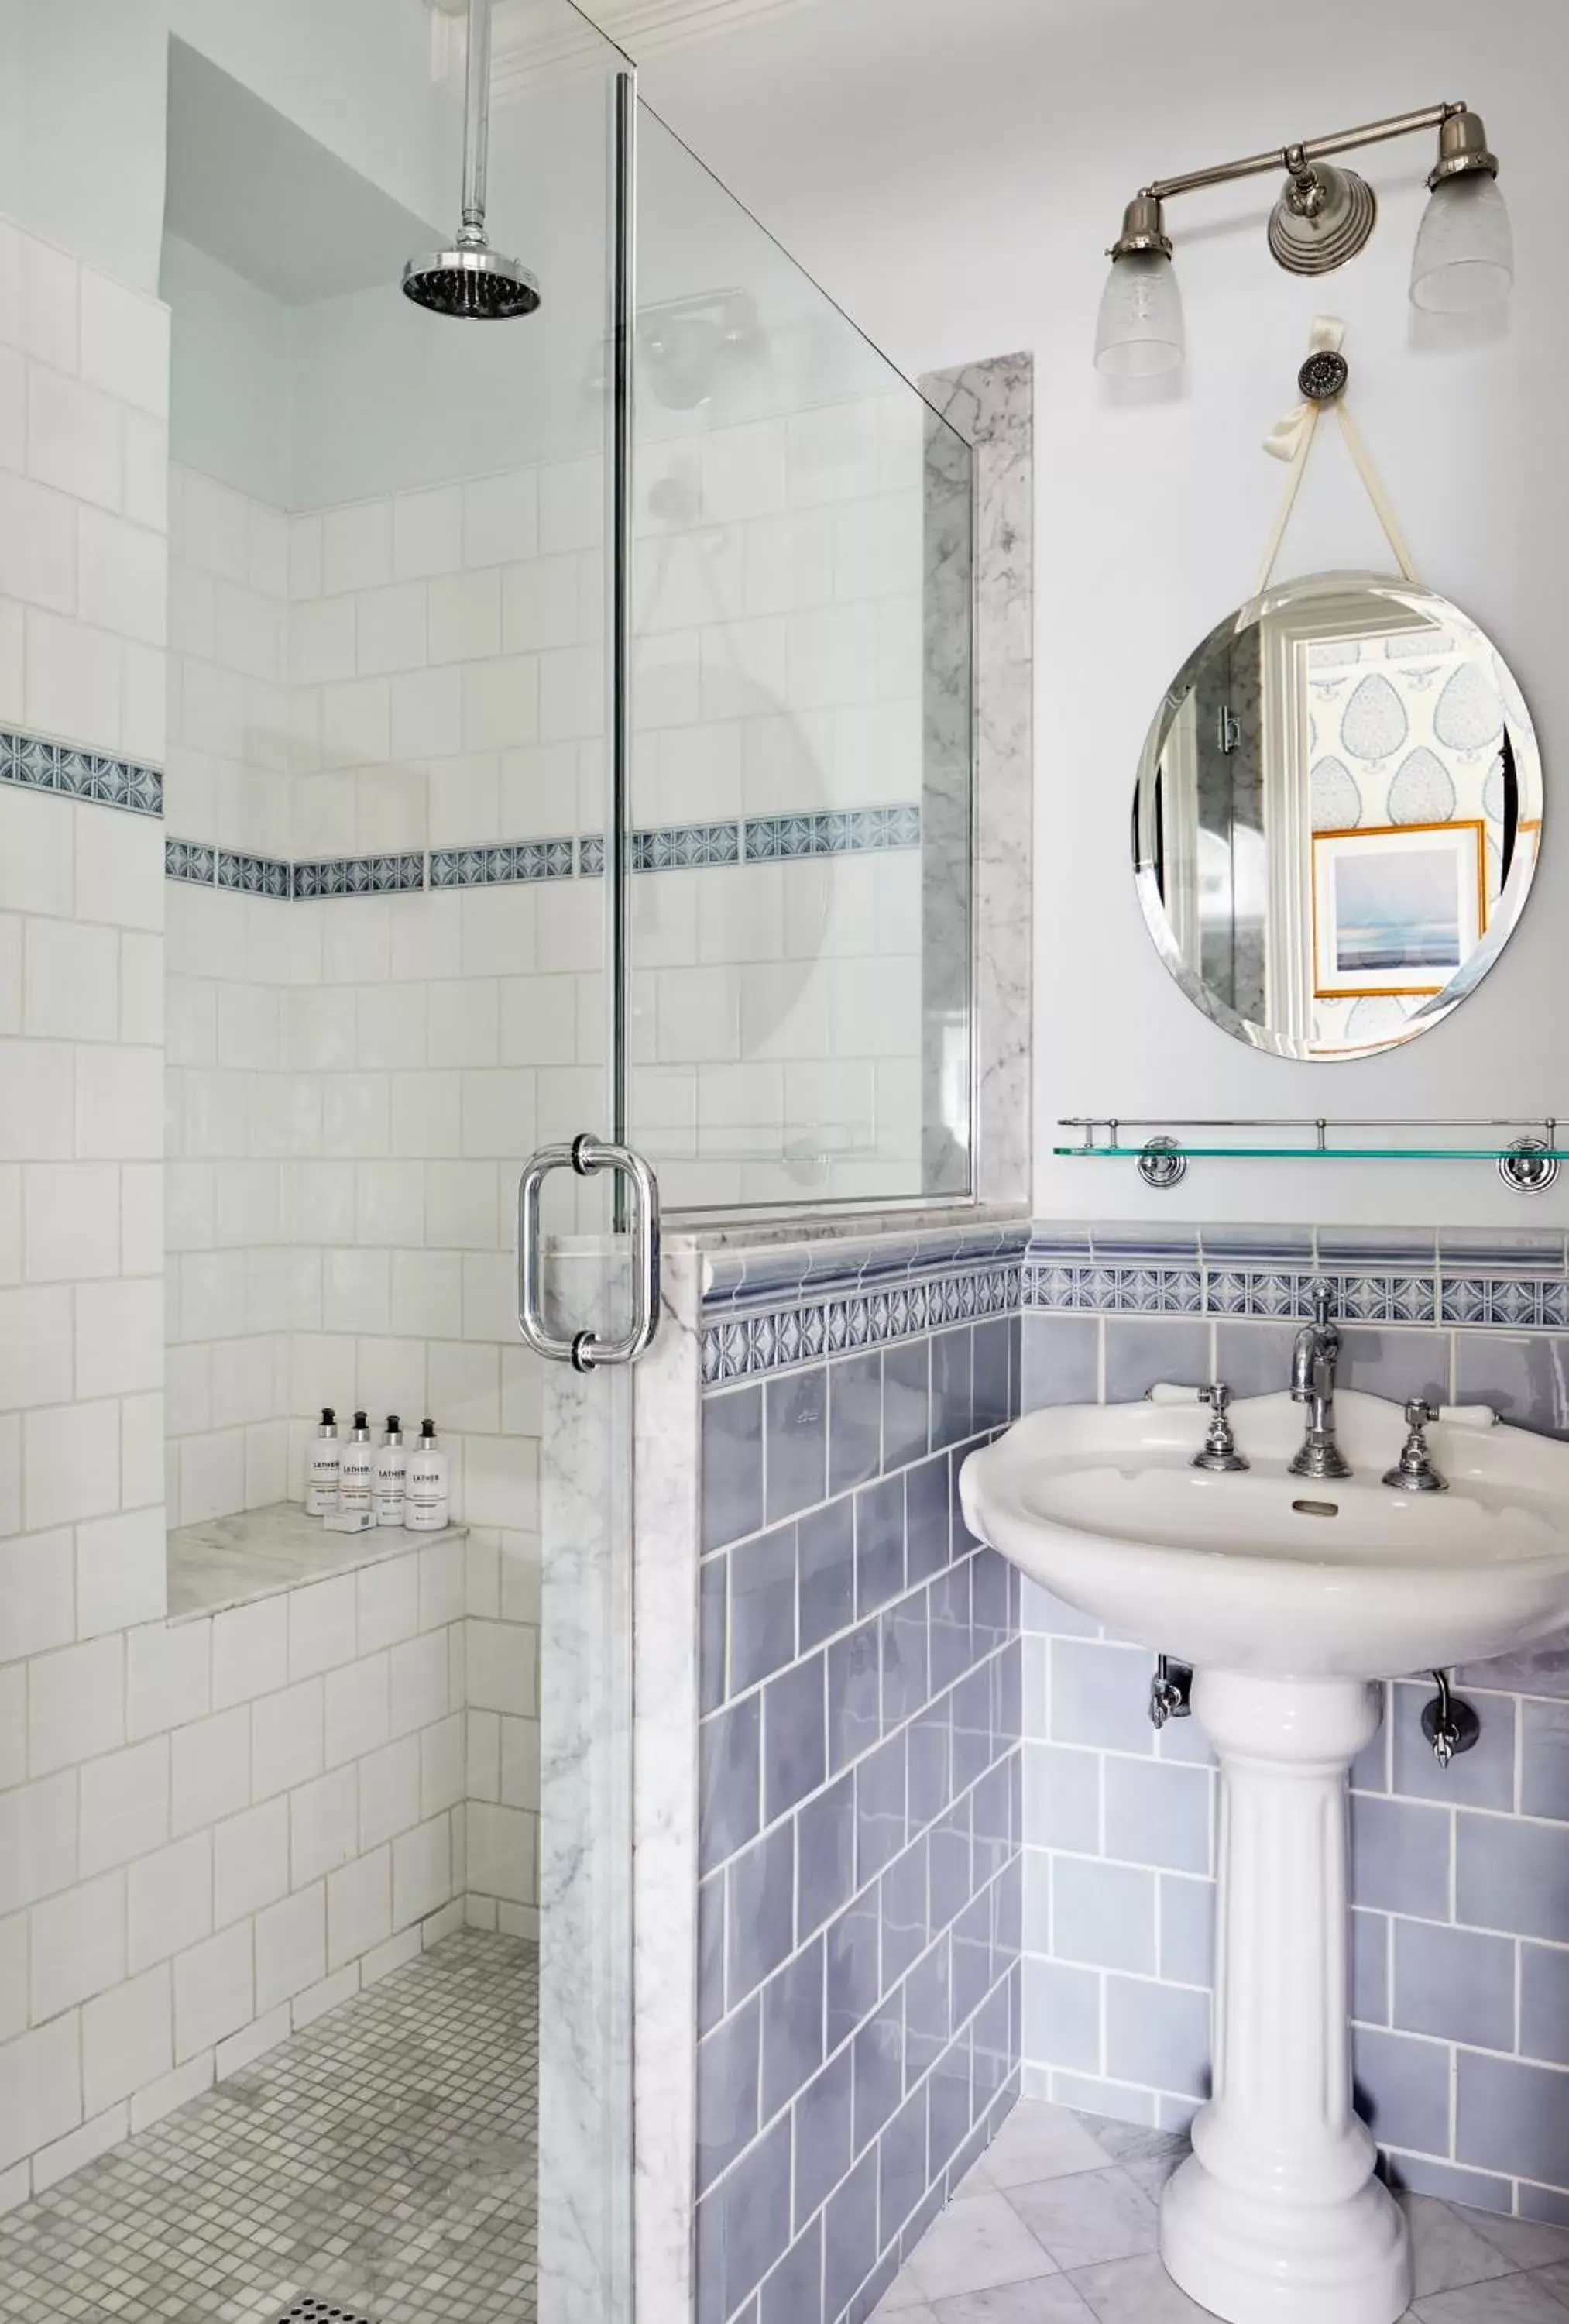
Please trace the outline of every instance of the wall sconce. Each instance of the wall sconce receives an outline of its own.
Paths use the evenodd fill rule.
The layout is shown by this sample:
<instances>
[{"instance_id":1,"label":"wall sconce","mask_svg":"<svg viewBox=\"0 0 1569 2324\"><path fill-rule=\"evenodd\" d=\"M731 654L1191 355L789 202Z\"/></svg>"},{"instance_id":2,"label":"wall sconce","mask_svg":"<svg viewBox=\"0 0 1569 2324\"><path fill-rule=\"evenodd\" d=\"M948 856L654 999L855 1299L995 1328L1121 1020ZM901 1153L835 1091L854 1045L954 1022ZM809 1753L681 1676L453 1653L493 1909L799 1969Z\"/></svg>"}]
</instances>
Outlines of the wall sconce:
<instances>
[{"instance_id":1,"label":"wall sconce","mask_svg":"<svg viewBox=\"0 0 1569 2324\"><path fill-rule=\"evenodd\" d=\"M1497 186L1499 161L1489 149L1482 119L1463 103L1444 105L1152 183L1128 203L1099 311L1095 348L1096 366L1111 377L1151 376L1179 365L1185 353L1181 306L1163 210L1169 198L1199 189L1283 168L1288 180L1269 218L1268 244L1278 264L1293 273L1313 277L1338 267L1364 248L1376 223L1376 196L1356 172L1328 164L1328 156L1425 130L1438 130L1438 159L1427 181L1431 192L1414 250L1409 295L1415 306L1441 313L1477 312L1507 298L1514 276L1509 212Z\"/></svg>"}]
</instances>

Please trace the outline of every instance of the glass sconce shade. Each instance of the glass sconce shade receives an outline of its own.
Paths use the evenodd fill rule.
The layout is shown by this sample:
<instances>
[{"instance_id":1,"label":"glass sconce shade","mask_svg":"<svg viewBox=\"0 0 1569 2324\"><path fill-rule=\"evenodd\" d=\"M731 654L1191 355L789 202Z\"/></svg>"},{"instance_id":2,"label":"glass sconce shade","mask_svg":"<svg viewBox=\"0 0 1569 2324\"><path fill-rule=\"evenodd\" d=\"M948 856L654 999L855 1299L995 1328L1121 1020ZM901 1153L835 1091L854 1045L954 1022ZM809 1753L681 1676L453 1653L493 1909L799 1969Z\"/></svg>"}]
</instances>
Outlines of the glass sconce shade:
<instances>
[{"instance_id":1,"label":"glass sconce shade","mask_svg":"<svg viewBox=\"0 0 1569 2324\"><path fill-rule=\"evenodd\" d=\"M1125 379L1152 376L1179 365L1184 355L1184 332L1180 296L1171 260L1156 250L1131 253L1114 260L1100 306L1096 337L1095 360L1097 368L1108 376Z\"/></svg>"},{"instance_id":2,"label":"glass sconce shade","mask_svg":"<svg viewBox=\"0 0 1569 2324\"><path fill-rule=\"evenodd\" d=\"M1514 269L1512 235L1507 206L1493 177L1485 171L1477 170L1443 179L1435 186L1421 223L1414 252L1410 290L1412 304L1427 311L1450 314L1474 313L1503 301L1511 288Z\"/></svg>"}]
</instances>

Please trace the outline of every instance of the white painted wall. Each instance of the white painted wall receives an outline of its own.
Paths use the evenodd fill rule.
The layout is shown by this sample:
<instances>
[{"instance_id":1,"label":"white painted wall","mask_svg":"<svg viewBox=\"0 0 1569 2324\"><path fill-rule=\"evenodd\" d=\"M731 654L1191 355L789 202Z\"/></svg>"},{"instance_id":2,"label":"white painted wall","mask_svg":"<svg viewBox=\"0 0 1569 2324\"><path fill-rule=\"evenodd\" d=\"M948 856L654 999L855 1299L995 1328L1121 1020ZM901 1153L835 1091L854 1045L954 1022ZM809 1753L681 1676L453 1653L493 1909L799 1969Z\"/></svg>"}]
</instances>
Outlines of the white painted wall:
<instances>
[{"instance_id":1,"label":"white painted wall","mask_svg":"<svg viewBox=\"0 0 1569 2324\"><path fill-rule=\"evenodd\" d=\"M1532 1204L1509 1194L1484 1166L1196 1166L1175 1195L1145 1194L1128 1166L1053 1164L1048 1152L1058 1113L1473 1113L1569 1110L1559 1005L1569 852L1555 818L1569 738L1569 667L1560 645L1559 546L1569 517L1569 471L1555 443L1569 327L1559 287L1557 103L1569 69L1569 14L1554 0L1480 10L1468 0L1325 0L1311 18L1276 0L979 0L959 17L945 0L836 0L649 66L643 89L909 373L1019 346L1034 350L1038 384L1038 1210L1041 1213L1561 1224L1569 1214L1569 1185ZM1255 1057L1205 1023L1168 980L1142 928L1126 862L1130 786L1149 715L1189 646L1250 589L1285 477L1259 440L1289 403L1312 318L1323 307L1347 318L1356 414L1406 525L1422 576L1485 624L1507 655L1531 703L1543 745L1547 796L1545 855L1536 894L1503 964L1451 1021L1394 1056L1317 1067ZM1430 143L1414 139L1363 157L1382 206L1378 234L1360 260L1317 287L1278 272L1262 247L1272 180L1192 197L1172 208L1191 356L1179 388L1146 403L1117 401L1090 364L1095 309L1123 202L1150 176L1455 97L1483 112L1516 225L1519 281L1506 327L1470 344L1418 328L1405 290ZM1281 570L1388 560L1371 512L1334 436L1322 444Z\"/></svg>"}]
</instances>

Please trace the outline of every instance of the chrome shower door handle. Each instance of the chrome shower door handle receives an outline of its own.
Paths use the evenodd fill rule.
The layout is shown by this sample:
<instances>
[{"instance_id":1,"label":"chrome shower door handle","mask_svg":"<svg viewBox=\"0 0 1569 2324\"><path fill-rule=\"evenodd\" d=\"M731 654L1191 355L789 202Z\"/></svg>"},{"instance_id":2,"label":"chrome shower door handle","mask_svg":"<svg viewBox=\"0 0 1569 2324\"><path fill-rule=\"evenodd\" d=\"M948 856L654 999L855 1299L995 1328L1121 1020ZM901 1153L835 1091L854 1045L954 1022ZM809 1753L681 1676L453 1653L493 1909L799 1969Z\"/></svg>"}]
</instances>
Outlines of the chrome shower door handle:
<instances>
[{"instance_id":1,"label":"chrome shower door handle","mask_svg":"<svg viewBox=\"0 0 1569 2324\"><path fill-rule=\"evenodd\" d=\"M520 1176L518 1195L518 1322L524 1342L545 1360L569 1363L582 1373L601 1366L632 1363L653 1342L659 1322L660 1220L657 1182L648 1163L632 1148L599 1140L584 1134L567 1144L543 1148L534 1155ZM541 1194L546 1179L557 1168L570 1168L581 1177L610 1169L627 1177L630 1189L629 1222L632 1310L628 1328L620 1336L607 1339L583 1329L568 1340L549 1332L544 1318L541 1215Z\"/></svg>"}]
</instances>

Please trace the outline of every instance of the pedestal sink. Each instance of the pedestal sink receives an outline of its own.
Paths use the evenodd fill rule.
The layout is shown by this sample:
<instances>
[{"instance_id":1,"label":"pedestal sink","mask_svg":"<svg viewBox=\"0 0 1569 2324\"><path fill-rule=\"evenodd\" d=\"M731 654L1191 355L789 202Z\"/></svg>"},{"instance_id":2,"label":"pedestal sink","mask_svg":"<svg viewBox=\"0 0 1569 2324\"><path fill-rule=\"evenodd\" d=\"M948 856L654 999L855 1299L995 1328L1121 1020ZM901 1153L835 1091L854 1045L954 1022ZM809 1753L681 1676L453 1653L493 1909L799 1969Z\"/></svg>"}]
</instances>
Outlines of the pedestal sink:
<instances>
[{"instance_id":1,"label":"pedestal sink","mask_svg":"<svg viewBox=\"0 0 1569 2324\"><path fill-rule=\"evenodd\" d=\"M1403 2216L1374 2174L1375 2141L1352 2107L1347 2009L1347 1771L1379 1724L1379 1679L1500 1654L1569 1623L1569 1446L1503 1425L1435 1422L1428 1443L1449 1491L1409 1496L1381 1485L1407 1433L1400 1407L1362 1393L1337 1397L1338 1440L1354 1471L1346 1481L1305 1483L1287 1471L1303 1434L1303 1408L1281 1393L1231 1407L1245 1473L1214 1474L1191 1467L1207 1416L1184 1404L1062 1407L1032 1415L964 1463L960 1491L969 1527L1029 1575L1117 1634L1193 1665L1192 1710L1213 1740L1222 1773L1211 2098L1194 2119L1192 2154L1167 2186L1161 2214L1161 2256L1191 2299L1232 2324L1395 2324L1411 2300L1410 2260Z\"/></svg>"}]
</instances>

